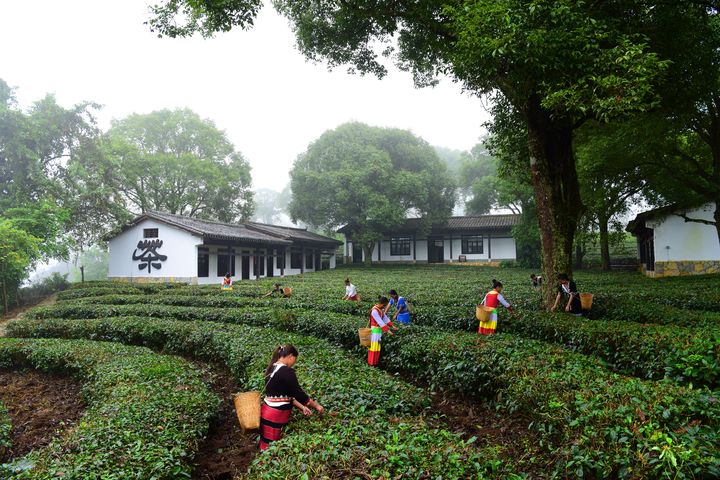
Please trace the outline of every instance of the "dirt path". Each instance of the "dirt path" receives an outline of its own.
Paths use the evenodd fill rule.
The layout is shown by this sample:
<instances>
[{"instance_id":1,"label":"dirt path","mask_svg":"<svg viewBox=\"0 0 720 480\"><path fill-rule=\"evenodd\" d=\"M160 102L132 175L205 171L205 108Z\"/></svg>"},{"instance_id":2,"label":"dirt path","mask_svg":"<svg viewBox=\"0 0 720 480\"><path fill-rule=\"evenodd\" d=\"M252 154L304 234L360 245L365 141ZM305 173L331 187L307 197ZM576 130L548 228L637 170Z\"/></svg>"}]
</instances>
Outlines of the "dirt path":
<instances>
[{"instance_id":1,"label":"dirt path","mask_svg":"<svg viewBox=\"0 0 720 480\"><path fill-rule=\"evenodd\" d=\"M35 370L10 370L0 369L0 398L8 410L12 424L11 436L12 446L9 458L0 458L0 463L27 454L32 450L45 446L54 438L73 427L86 409L81 393L81 384L69 377L52 375Z\"/></svg>"},{"instance_id":2,"label":"dirt path","mask_svg":"<svg viewBox=\"0 0 720 480\"><path fill-rule=\"evenodd\" d=\"M250 463L258 453L257 436L256 432L244 434L240 430L232 398L233 393L240 391L239 387L226 370L217 365L204 364L194 361L212 370L212 378L207 379L212 389L222 400L217 416L211 423L207 437L201 446L193 462L197 464L192 476L193 480L231 480L240 474L246 472Z\"/></svg>"},{"instance_id":3,"label":"dirt path","mask_svg":"<svg viewBox=\"0 0 720 480\"><path fill-rule=\"evenodd\" d=\"M22 318L27 311L33 308L41 306L46 306L53 305L57 300L57 294L52 294L42 300L38 303L34 305L21 307L11 310L8 314L0 318L0 337L5 336L6 330L6 324L13 320Z\"/></svg>"}]
</instances>

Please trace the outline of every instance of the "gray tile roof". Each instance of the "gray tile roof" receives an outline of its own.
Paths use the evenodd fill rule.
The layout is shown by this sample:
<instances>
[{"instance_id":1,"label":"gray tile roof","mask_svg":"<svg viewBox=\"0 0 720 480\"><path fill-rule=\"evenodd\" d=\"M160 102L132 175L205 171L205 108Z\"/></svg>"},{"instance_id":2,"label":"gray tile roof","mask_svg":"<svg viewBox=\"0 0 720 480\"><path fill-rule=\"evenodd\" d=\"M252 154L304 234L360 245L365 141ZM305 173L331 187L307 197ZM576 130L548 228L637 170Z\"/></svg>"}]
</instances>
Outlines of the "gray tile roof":
<instances>
[{"instance_id":1,"label":"gray tile roof","mask_svg":"<svg viewBox=\"0 0 720 480\"><path fill-rule=\"evenodd\" d=\"M509 230L519 222L520 216L515 214L504 214L500 215L485 215L463 216L450 217L447 222L440 224L434 224L431 231L435 233L461 231L480 231ZM419 230L422 222L421 218L406 219L404 223L396 228L384 233L411 232ZM352 229L350 224L339 229L338 232L343 233L350 233Z\"/></svg>"},{"instance_id":2,"label":"gray tile roof","mask_svg":"<svg viewBox=\"0 0 720 480\"><path fill-rule=\"evenodd\" d=\"M247 225L250 228L293 241L304 243L314 243L330 245L341 245L343 242L334 239L326 236L311 232L306 229L272 225L256 222L248 222Z\"/></svg>"},{"instance_id":3,"label":"gray tile roof","mask_svg":"<svg viewBox=\"0 0 720 480\"><path fill-rule=\"evenodd\" d=\"M225 240L256 244L291 245L292 241L251 229L242 224L233 224L206 220L162 212L153 211L149 211L134 219L124 230L139 223L144 220L150 218L171 225L202 237L209 240Z\"/></svg>"}]
</instances>

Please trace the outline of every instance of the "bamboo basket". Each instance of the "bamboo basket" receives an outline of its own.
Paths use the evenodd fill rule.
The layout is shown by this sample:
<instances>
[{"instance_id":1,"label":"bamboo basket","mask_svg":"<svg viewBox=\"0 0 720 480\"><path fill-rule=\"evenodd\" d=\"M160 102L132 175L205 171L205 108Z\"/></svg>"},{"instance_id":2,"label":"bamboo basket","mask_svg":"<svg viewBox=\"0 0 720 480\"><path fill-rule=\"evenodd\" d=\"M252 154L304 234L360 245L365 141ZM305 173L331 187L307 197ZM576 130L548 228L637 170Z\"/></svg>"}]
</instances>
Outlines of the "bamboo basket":
<instances>
[{"instance_id":1,"label":"bamboo basket","mask_svg":"<svg viewBox=\"0 0 720 480\"><path fill-rule=\"evenodd\" d=\"M250 391L241 393L235 395L234 400L236 411L242 432L244 433L250 430L254 430L259 428L260 424L261 409L260 400L261 395L259 391Z\"/></svg>"},{"instance_id":2,"label":"bamboo basket","mask_svg":"<svg viewBox=\"0 0 720 480\"><path fill-rule=\"evenodd\" d=\"M290 287L286 287L283 289L283 293L285 297L290 297L292 294L292 288Z\"/></svg>"},{"instance_id":3,"label":"bamboo basket","mask_svg":"<svg viewBox=\"0 0 720 480\"><path fill-rule=\"evenodd\" d=\"M486 322L490 320L490 316L494 309L480 304L476 305L476 319L482 322Z\"/></svg>"},{"instance_id":4,"label":"bamboo basket","mask_svg":"<svg viewBox=\"0 0 720 480\"><path fill-rule=\"evenodd\" d=\"M360 347L361 346L366 347L370 347L371 341L371 329L369 328L359 328L358 330Z\"/></svg>"},{"instance_id":5,"label":"bamboo basket","mask_svg":"<svg viewBox=\"0 0 720 480\"><path fill-rule=\"evenodd\" d=\"M587 293L580 293L580 298L583 311L584 310L590 310L592 306L593 300L593 294Z\"/></svg>"}]
</instances>

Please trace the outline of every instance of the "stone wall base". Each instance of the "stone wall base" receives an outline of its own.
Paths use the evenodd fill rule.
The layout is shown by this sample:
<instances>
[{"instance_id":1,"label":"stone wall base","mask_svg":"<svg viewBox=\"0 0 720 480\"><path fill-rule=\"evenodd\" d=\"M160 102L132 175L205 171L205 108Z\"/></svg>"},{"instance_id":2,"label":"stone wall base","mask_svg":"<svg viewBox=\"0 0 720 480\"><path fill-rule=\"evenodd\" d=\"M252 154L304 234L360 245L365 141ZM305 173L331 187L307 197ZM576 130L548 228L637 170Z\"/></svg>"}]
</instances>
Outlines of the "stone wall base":
<instances>
[{"instance_id":1,"label":"stone wall base","mask_svg":"<svg viewBox=\"0 0 720 480\"><path fill-rule=\"evenodd\" d=\"M197 277L108 277L109 280L132 283L183 283L197 285L198 281Z\"/></svg>"},{"instance_id":2,"label":"stone wall base","mask_svg":"<svg viewBox=\"0 0 720 480\"><path fill-rule=\"evenodd\" d=\"M677 276L712 274L720 273L720 261L663 261L659 262L655 262L655 272L644 271L647 276L655 278Z\"/></svg>"}]
</instances>

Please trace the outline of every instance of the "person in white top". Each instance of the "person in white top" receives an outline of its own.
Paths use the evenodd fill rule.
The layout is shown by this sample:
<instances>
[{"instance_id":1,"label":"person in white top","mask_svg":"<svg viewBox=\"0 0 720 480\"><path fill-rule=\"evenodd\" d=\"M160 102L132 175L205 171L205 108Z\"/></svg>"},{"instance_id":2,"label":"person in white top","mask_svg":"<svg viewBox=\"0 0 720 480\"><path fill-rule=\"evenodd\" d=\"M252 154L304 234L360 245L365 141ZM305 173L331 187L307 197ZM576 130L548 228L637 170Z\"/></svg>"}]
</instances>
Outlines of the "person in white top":
<instances>
[{"instance_id":1,"label":"person in white top","mask_svg":"<svg viewBox=\"0 0 720 480\"><path fill-rule=\"evenodd\" d=\"M360 301L360 296L358 295L356 287L350 282L349 278L345 278L345 294L342 300Z\"/></svg>"}]
</instances>

